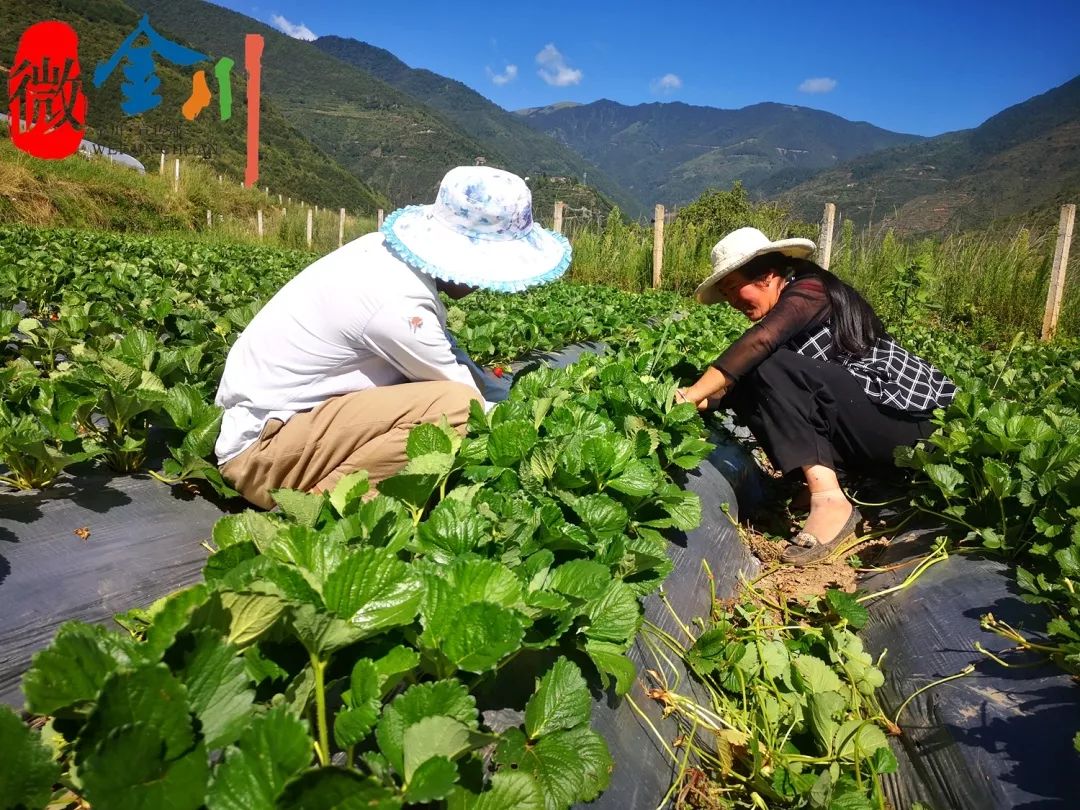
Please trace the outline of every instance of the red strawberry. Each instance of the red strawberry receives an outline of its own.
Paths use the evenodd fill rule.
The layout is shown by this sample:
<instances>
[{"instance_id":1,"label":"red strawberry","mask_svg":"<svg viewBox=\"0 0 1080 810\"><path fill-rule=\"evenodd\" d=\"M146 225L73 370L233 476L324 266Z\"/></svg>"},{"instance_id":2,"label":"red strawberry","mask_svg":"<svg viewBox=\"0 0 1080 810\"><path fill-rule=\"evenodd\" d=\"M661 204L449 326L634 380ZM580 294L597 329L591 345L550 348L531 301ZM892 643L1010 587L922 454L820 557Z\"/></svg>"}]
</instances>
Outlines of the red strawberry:
<instances>
[{"instance_id":1,"label":"red strawberry","mask_svg":"<svg viewBox=\"0 0 1080 810\"><path fill-rule=\"evenodd\" d=\"M495 366L493 369L493 372L496 377L501 378L504 374L503 368L499 366Z\"/></svg>"}]
</instances>

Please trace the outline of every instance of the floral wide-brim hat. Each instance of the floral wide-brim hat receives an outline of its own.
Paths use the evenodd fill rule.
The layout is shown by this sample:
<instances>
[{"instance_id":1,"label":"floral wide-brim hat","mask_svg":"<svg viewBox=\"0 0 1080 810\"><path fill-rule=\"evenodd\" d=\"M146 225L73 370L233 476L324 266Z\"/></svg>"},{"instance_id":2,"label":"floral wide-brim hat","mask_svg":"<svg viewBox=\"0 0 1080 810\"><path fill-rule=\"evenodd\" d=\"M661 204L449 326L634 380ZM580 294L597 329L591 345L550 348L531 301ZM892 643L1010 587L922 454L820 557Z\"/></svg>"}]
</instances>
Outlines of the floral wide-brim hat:
<instances>
[{"instance_id":1,"label":"floral wide-brim hat","mask_svg":"<svg viewBox=\"0 0 1080 810\"><path fill-rule=\"evenodd\" d=\"M435 278L490 290L513 292L558 279L569 266L572 250L566 238L535 223L532 214L531 193L523 180L515 174L485 166L461 166L448 171L442 181L434 204L406 206L391 213L380 229L390 250L413 268Z\"/></svg>"}]
</instances>

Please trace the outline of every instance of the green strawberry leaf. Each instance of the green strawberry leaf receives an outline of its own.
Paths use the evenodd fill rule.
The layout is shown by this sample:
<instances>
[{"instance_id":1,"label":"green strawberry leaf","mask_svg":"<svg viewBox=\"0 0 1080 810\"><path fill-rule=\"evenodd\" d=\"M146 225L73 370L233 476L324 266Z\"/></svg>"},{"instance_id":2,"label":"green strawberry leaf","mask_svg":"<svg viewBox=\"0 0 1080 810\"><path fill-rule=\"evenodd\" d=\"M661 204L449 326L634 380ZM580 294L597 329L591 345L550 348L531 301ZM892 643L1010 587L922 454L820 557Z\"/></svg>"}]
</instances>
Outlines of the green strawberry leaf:
<instances>
[{"instance_id":1,"label":"green strawberry leaf","mask_svg":"<svg viewBox=\"0 0 1080 810\"><path fill-rule=\"evenodd\" d=\"M39 734L31 731L8 706L0 706L0 750L5 751L3 765L0 770L0 800L4 807L25 807L29 808L44 807L50 801L53 785L61 775L59 765L53 761L48 748L41 742Z\"/></svg>"},{"instance_id":2,"label":"green strawberry leaf","mask_svg":"<svg viewBox=\"0 0 1080 810\"><path fill-rule=\"evenodd\" d=\"M181 665L173 671L186 688L189 705L202 724L202 733L209 749L215 749L232 742L240 735L251 713L255 694L246 670L245 664L236 647L225 642L217 631L208 628L195 631L182 640L189 643L173 650L169 657L181 658Z\"/></svg>"},{"instance_id":3,"label":"green strawberry leaf","mask_svg":"<svg viewBox=\"0 0 1080 810\"><path fill-rule=\"evenodd\" d=\"M525 713L525 725L529 738L534 740L553 731L571 728L588 722L591 712L591 699L587 685L578 667L564 657L560 657L540 680L536 690L527 703Z\"/></svg>"},{"instance_id":4,"label":"green strawberry leaf","mask_svg":"<svg viewBox=\"0 0 1080 810\"><path fill-rule=\"evenodd\" d=\"M418 535L424 550L430 552L437 562L446 562L473 550L488 538L490 530L490 522L468 504L457 500L448 499L440 502L431 512L428 518L418 526Z\"/></svg>"},{"instance_id":5,"label":"green strawberry leaf","mask_svg":"<svg viewBox=\"0 0 1080 810\"><path fill-rule=\"evenodd\" d=\"M516 613L487 602L476 602L465 606L458 611L449 627L437 629L443 639L440 649L457 668L474 673L481 673L493 668L504 658L514 652L520 647L524 632L521 620Z\"/></svg>"},{"instance_id":6,"label":"green strawberry leaf","mask_svg":"<svg viewBox=\"0 0 1080 810\"><path fill-rule=\"evenodd\" d=\"M272 540L285 524L265 513L249 510L237 515L228 515L219 519L215 524L212 533L214 544L221 550L238 543L253 542L261 550L267 547Z\"/></svg>"},{"instance_id":7,"label":"green strawberry leaf","mask_svg":"<svg viewBox=\"0 0 1080 810\"><path fill-rule=\"evenodd\" d=\"M115 670L129 661L128 651L117 636L99 626L70 621L62 625L50 647L36 654L22 684L28 709L38 715L68 716L70 710L95 701L108 676Z\"/></svg>"},{"instance_id":8,"label":"green strawberry leaf","mask_svg":"<svg viewBox=\"0 0 1080 810\"><path fill-rule=\"evenodd\" d=\"M419 665L420 657L416 651L408 647L398 645L373 662L379 679L379 687L382 698L391 692L400 681L403 675L416 669Z\"/></svg>"},{"instance_id":9,"label":"green strawberry leaf","mask_svg":"<svg viewBox=\"0 0 1080 810\"><path fill-rule=\"evenodd\" d=\"M330 502L337 514L343 517L353 514L360 506L363 496L371 489L367 470L358 470L342 477L335 485L329 496Z\"/></svg>"},{"instance_id":10,"label":"green strawberry leaf","mask_svg":"<svg viewBox=\"0 0 1080 810\"><path fill-rule=\"evenodd\" d=\"M827 603L834 613L846 621L856 630L863 628L868 620L869 615L865 607L857 601L855 595L835 589L828 589L825 594Z\"/></svg>"},{"instance_id":11,"label":"green strawberry leaf","mask_svg":"<svg viewBox=\"0 0 1080 810\"><path fill-rule=\"evenodd\" d=\"M808 654L801 654L793 657L793 664L798 675L804 691L808 694L818 694L824 692L841 692L843 688L841 680L825 661Z\"/></svg>"},{"instance_id":12,"label":"green strawberry leaf","mask_svg":"<svg viewBox=\"0 0 1080 810\"><path fill-rule=\"evenodd\" d=\"M613 765L606 743L599 735L583 725L573 729L557 731L540 738L536 744L528 749L518 765L521 770L533 776L541 788L546 810L560 810L578 802L588 802L595 798L608 786Z\"/></svg>"},{"instance_id":13,"label":"green strawberry leaf","mask_svg":"<svg viewBox=\"0 0 1080 810\"><path fill-rule=\"evenodd\" d=\"M411 430L407 439L406 448L406 453L409 459L433 453L452 454L454 449L451 439L440 427L431 423L421 423Z\"/></svg>"},{"instance_id":14,"label":"green strawberry leaf","mask_svg":"<svg viewBox=\"0 0 1080 810\"><path fill-rule=\"evenodd\" d=\"M413 685L385 706L376 730L376 737L380 750L399 774L404 772L404 740L406 729L424 718L442 716L453 718L474 731L479 723L475 699L463 684L455 680L442 680Z\"/></svg>"},{"instance_id":15,"label":"green strawberry leaf","mask_svg":"<svg viewBox=\"0 0 1080 810\"><path fill-rule=\"evenodd\" d=\"M198 808L204 801L209 772L207 752L202 742L197 742L185 689L164 665L156 664L114 672L104 683L96 705L76 743L75 762L83 779L88 800L100 806L131 808L154 806L169 808Z\"/></svg>"},{"instance_id":16,"label":"green strawberry leaf","mask_svg":"<svg viewBox=\"0 0 1080 810\"><path fill-rule=\"evenodd\" d=\"M458 775L457 765L445 756L437 755L426 759L415 770L404 791L405 802L415 804L424 804L447 798L454 789Z\"/></svg>"},{"instance_id":17,"label":"green strawberry leaf","mask_svg":"<svg viewBox=\"0 0 1080 810\"><path fill-rule=\"evenodd\" d=\"M381 678L374 662L369 659L359 659L354 665L350 678L350 686L348 694L348 705L340 710L335 717L334 730L335 739L339 747L348 748L356 745L367 737L375 725L382 707Z\"/></svg>"},{"instance_id":18,"label":"green strawberry leaf","mask_svg":"<svg viewBox=\"0 0 1080 810\"><path fill-rule=\"evenodd\" d=\"M309 527L315 527L328 499L325 493L314 494L290 489L277 489L270 492L271 497L280 508L282 515L299 525Z\"/></svg>"},{"instance_id":19,"label":"green strawberry leaf","mask_svg":"<svg viewBox=\"0 0 1080 810\"><path fill-rule=\"evenodd\" d=\"M501 467L512 467L522 460L536 443L538 439L537 431L532 422L524 420L509 420L496 425L488 438L487 449L488 455L494 465Z\"/></svg>"},{"instance_id":20,"label":"green strawberry leaf","mask_svg":"<svg viewBox=\"0 0 1080 810\"><path fill-rule=\"evenodd\" d=\"M496 773L492 776L490 789L479 794L472 793L460 787L451 795L446 810L544 810L545 805L539 784L532 776L524 772L503 770Z\"/></svg>"},{"instance_id":21,"label":"green strawberry leaf","mask_svg":"<svg viewBox=\"0 0 1080 810\"><path fill-rule=\"evenodd\" d=\"M283 706L278 706L263 715L254 718L235 743L226 749L222 764L218 767L207 797L207 810L274 810L277 799L288 781L306 768L311 763L313 743L302 722L290 715Z\"/></svg>"},{"instance_id":22,"label":"green strawberry leaf","mask_svg":"<svg viewBox=\"0 0 1080 810\"><path fill-rule=\"evenodd\" d=\"M403 738L403 755L404 777L406 784L410 784L418 767L433 757L443 757L451 761L471 747L471 739L470 730L462 723L454 718L443 716L425 717L406 728Z\"/></svg>"},{"instance_id":23,"label":"green strawberry leaf","mask_svg":"<svg viewBox=\"0 0 1080 810\"><path fill-rule=\"evenodd\" d=\"M636 675L635 665L624 653L620 645L591 640L586 643L586 652L605 680L606 686L608 677L614 679L616 695L621 696L626 695L632 686Z\"/></svg>"},{"instance_id":24,"label":"green strawberry leaf","mask_svg":"<svg viewBox=\"0 0 1080 810\"><path fill-rule=\"evenodd\" d=\"M452 597L457 604L462 605L477 602L486 602L508 608L516 607L522 603L522 583L509 568L495 561L476 558L464 558L456 561L450 567L447 573L447 580L453 592Z\"/></svg>"},{"instance_id":25,"label":"green strawberry leaf","mask_svg":"<svg viewBox=\"0 0 1080 810\"><path fill-rule=\"evenodd\" d=\"M607 495L601 494L594 494L579 498L573 505L573 509L582 521L585 527L599 540L609 539L623 533L628 521L628 515L625 507Z\"/></svg>"},{"instance_id":26,"label":"green strawberry leaf","mask_svg":"<svg viewBox=\"0 0 1080 810\"><path fill-rule=\"evenodd\" d=\"M150 807L166 810L195 810L203 806L209 774L208 756L202 742L180 754L165 754L169 747L161 731L148 720L115 727L93 747L82 756L80 770L85 796L96 807L116 808L120 810L140 810Z\"/></svg>"},{"instance_id":27,"label":"green strawberry leaf","mask_svg":"<svg viewBox=\"0 0 1080 810\"><path fill-rule=\"evenodd\" d=\"M641 622L641 607L632 589L624 583L616 580L610 583L601 595L586 605L586 613L589 623L584 632L592 640L604 641L619 645L627 645L636 634Z\"/></svg>"},{"instance_id":28,"label":"green strawberry leaf","mask_svg":"<svg viewBox=\"0 0 1080 810\"><path fill-rule=\"evenodd\" d=\"M396 555L383 549L363 548L350 554L327 578L323 588L323 596L328 609L351 624L364 637L387 628L411 623L416 616L421 596L421 581L412 568L398 559Z\"/></svg>"},{"instance_id":29,"label":"green strawberry leaf","mask_svg":"<svg viewBox=\"0 0 1080 810\"><path fill-rule=\"evenodd\" d=\"M578 559L563 564L552 570L548 583L549 587L557 592L583 600L597 599L612 584L611 573L607 566L592 560Z\"/></svg>"}]
</instances>

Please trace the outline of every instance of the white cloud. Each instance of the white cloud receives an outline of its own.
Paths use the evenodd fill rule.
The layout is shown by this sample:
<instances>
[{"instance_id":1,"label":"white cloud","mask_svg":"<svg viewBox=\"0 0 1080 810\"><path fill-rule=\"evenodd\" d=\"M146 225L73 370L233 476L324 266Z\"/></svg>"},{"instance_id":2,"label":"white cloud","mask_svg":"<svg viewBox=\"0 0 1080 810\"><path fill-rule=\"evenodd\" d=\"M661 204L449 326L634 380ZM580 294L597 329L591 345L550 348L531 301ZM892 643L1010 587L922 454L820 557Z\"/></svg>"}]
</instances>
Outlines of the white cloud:
<instances>
[{"instance_id":1,"label":"white cloud","mask_svg":"<svg viewBox=\"0 0 1080 810\"><path fill-rule=\"evenodd\" d=\"M831 92L838 85L835 79L824 77L818 78L809 78L803 81L798 88L800 92L814 94L818 94Z\"/></svg>"},{"instance_id":2,"label":"white cloud","mask_svg":"<svg viewBox=\"0 0 1080 810\"><path fill-rule=\"evenodd\" d=\"M561 87L580 84L584 73L578 69L572 69L566 63L565 57L561 54L553 43L549 43L536 55L536 63L541 66L538 74L549 85Z\"/></svg>"},{"instance_id":3,"label":"white cloud","mask_svg":"<svg viewBox=\"0 0 1080 810\"><path fill-rule=\"evenodd\" d=\"M518 69L516 65L512 64L507 64L503 72L498 74L493 71L489 66L485 68L487 75L494 84L498 86L503 86L511 82L517 77Z\"/></svg>"},{"instance_id":4,"label":"white cloud","mask_svg":"<svg viewBox=\"0 0 1080 810\"><path fill-rule=\"evenodd\" d=\"M667 94L682 87L682 79L677 75L672 73L668 73L661 77L653 80L650 84L651 89L654 94Z\"/></svg>"},{"instance_id":5,"label":"white cloud","mask_svg":"<svg viewBox=\"0 0 1080 810\"><path fill-rule=\"evenodd\" d=\"M291 37L302 40L312 41L318 36L302 23L296 24L291 22L283 16L278 14L273 14L271 20L272 25L279 30Z\"/></svg>"}]
</instances>

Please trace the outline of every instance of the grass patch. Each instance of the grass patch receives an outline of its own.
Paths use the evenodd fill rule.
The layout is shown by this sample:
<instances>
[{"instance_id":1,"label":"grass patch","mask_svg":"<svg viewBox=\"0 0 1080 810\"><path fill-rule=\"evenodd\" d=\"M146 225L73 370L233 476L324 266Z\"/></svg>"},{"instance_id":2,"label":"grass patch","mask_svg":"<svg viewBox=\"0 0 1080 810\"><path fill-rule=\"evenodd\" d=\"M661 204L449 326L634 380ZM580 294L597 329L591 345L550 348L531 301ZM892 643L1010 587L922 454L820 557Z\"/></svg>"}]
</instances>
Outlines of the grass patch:
<instances>
[{"instance_id":1,"label":"grass patch","mask_svg":"<svg viewBox=\"0 0 1080 810\"><path fill-rule=\"evenodd\" d=\"M225 177L197 159L183 159L179 187L174 189L173 158L167 159L165 176L158 173L158 166L150 166L145 174L100 157L77 154L61 160L43 160L27 155L4 138L0 140L0 224L26 224L38 227L63 227L116 232L178 235L215 242L236 242L307 250L307 210L296 201L278 206L277 197L256 188L243 188L236 178ZM313 214L312 252L325 253L338 246L339 211L322 209ZM375 230L375 217L346 214L344 241ZM257 211L263 210L263 238L258 237ZM207 223L207 210L212 213L212 223Z\"/></svg>"},{"instance_id":2,"label":"grass patch","mask_svg":"<svg viewBox=\"0 0 1080 810\"><path fill-rule=\"evenodd\" d=\"M851 220L844 220L836 235L830 269L862 292L889 325L913 320L969 327L980 340L1006 340L1019 331L1040 334L1057 231L1056 222L1041 220L1029 227L1010 223L980 231L949 235L935 239L904 239L891 232L857 231ZM725 234L738 227L755 226L774 239L801 236L817 239L818 226L793 220L782 207L748 202L739 186L728 192L711 192L683 210L665 228L662 288L690 295L710 271L709 257L712 247ZM629 291L643 291L652 287L653 227L625 222L613 214L602 228L582 226L569 233L575 250L569 275L576 282L608 284ZM1070 259L1058 333L1064 337L1080 334L1080 248L1074 246Z\"/></svg>"}]
</instances>

